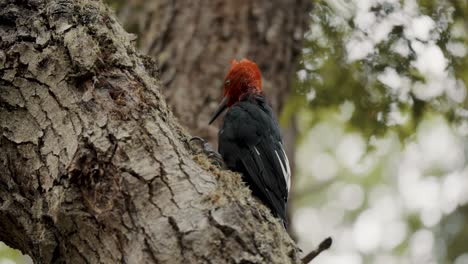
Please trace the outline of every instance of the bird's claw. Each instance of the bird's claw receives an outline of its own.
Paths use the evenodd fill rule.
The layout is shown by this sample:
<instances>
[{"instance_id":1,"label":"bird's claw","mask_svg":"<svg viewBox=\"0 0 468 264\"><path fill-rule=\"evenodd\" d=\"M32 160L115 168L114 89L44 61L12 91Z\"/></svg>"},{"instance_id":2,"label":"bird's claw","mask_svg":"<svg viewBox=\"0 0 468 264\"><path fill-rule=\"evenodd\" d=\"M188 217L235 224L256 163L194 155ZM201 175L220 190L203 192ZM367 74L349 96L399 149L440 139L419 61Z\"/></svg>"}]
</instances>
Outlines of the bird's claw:
<instances>
[{"instance_id":1,"label":"bird's claw","mask_svg":"<svg viewBox=\"0 0 468 264\"><path fill-rule=\"evenodd\" d=\"M203 148L203 147L206 142L205 140L200 137L196 136L193 136L189 141L189 145L193 152L194 151L196 153L200 153Z\"/></svg>"},{"instance_id":2,"label":"bird's claw","mask_svg":"<svg viewBox=\"0 0 468 264\"><path fill-rule=\"evenodd\" d=\"M202 138L197 136L193 136L189 141L189 144L193 152L196 154L204 153L207 156L211 163L219 167L224 167L224 162L221 155L213 149L212 145Z\"/></svg>"},{"instance_id":3,"label":"bird's claw","mask_svg":"<svg viewBox=\"0 0 468 264\"><path fill-rule=\"evenodd\" d=\"M218 152L212 151L214 152L212 152L208 154L208 158L211 162L213 164L219 167L223 168L225 167L224 164L223 158L221 156Z\"/></svg>"}]
</instances>

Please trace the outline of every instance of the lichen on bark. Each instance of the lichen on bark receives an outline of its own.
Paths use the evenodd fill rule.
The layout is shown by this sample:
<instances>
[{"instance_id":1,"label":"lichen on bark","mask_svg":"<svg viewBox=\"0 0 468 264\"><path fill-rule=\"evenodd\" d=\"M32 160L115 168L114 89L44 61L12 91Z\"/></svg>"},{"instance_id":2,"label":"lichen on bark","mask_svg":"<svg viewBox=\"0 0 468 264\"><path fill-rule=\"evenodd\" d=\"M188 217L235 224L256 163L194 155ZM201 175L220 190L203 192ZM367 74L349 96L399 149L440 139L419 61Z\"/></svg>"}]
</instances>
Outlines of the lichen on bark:
<instances>
[{"instance_id":1,"label":"lichen on bark","mask_svg":"<svg viewBox=\"0 0 468 264\"><path fill-rule=\"evenodd\" d=\"M100 1L82 0L36 0L32 1L0 1L0 147L0 240L28 254L38 263L64 262L71 263L123 262L128 263L184 263L188 262L211 263L283 263L298 262L296 247L276 219L272 217L268 210L251 196L237 174L216 168L200 155L193 156L187 144L188 134L177 122L168 108L161 93L161 84L151 74L149 59L138 54L133 45L134 36L125 32L108 9Z\"/></svg>"}]
</instances>

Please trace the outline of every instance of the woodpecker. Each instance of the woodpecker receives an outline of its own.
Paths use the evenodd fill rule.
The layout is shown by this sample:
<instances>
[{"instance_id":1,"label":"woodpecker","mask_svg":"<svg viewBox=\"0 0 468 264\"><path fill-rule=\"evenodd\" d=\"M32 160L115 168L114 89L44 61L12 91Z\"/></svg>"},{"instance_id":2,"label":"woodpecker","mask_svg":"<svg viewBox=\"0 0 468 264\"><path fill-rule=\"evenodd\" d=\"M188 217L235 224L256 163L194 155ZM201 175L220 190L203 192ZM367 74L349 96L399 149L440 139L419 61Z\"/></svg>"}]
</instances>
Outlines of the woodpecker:
<instances>
[{"instance_id":1,"label":"woodpecker","mask_svg":"<svg viewBox=\"0 0 468 264\"><path fill-rule=\"evenodd\" d=\"M241 173L243 180L247 183L253 194L269 207L273 214L281 219L286 227L286 207L290 186L291 171L278 124L271 108L266 101L262 89L261 74L257 64L247 59L243 59L239 61L233 60L229 71L224 79L223 98L209 122L210 125L224 110L228 109L221 128L218 133L218 147L225 164L228 169Z\"/></svg>"}]
</instances>

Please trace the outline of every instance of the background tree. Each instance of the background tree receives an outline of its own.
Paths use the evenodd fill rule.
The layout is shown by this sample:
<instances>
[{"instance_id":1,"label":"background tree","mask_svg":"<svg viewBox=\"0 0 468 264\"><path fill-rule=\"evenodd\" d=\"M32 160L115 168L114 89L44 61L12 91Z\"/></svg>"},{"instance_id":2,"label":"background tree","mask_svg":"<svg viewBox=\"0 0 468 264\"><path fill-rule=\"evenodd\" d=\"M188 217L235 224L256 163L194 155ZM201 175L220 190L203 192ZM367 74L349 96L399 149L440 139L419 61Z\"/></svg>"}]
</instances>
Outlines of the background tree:
<instances>
[{"instance_id":1,"label":"background tree","mask_svg":"<svg viewBox=\"0 0 468 264\"><path fill-rule=\"evenodd\" d=\"M137 44L142 52L157 59L167 101L182 124L194 134L203 137L216 145L217 127L207 125L210 116L220 100L224 76L229 68L231 60L246 57L256 62L262 71L265 91L275 111L279 113L291 89L291 80L294 75L296 62L301 50L303 36L309 22L309 13L313 3L308 0L287 1L279 0L243 1L181 1L155 0L147 1L135 0L133 1L108 1L115 7L120 20L129 31L138 35Z\"/></svg>"}]
</instances>

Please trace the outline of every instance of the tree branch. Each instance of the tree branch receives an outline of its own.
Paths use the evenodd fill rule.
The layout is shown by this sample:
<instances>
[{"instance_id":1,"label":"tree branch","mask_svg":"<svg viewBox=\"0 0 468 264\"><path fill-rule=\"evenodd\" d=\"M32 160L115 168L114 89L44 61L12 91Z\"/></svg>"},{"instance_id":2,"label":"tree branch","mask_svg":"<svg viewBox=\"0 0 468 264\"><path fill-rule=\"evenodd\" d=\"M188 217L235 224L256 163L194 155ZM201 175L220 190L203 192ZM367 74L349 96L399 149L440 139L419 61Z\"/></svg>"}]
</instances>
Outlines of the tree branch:
<instances>
[{"instance_id":1,"label":"tree branch","mask_svg":"<svg viewBox=\"0 0 468 264\"><path fill-rule=\"evenodd\" d=\"M309 263L322 252L330 248L332 244L332 239L333 238L329 237L327 238L321 242L317 248L309 253L302 259L302 263Z\"/></svg>"}]
</instances>

